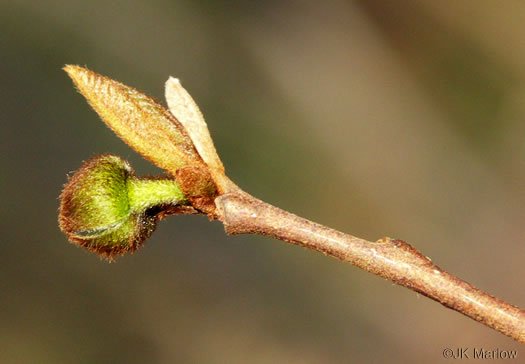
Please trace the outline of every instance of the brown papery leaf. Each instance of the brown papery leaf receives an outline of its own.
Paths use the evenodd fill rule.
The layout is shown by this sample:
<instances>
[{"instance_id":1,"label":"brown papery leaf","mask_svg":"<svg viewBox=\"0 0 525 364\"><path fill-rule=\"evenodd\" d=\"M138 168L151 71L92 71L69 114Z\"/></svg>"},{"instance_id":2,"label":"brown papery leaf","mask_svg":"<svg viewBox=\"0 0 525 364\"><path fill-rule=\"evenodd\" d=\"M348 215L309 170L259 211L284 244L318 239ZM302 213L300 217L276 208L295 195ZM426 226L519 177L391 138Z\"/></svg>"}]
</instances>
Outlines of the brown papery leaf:
<instances>
[{"instance_id":1,"label":"brown papery leaf","mask_svg":"<svg viewBox=\"0 0 525 364\"><path fill-rule=\"evenodd\" d=\"M192 139L197 150L204 161L210 168L217 169L220 173L224 174L224 167L217 153L206 123L200 110L191 96L182 86L180 82L177 78L170 77L166 83L165 88L165 93L168 106L171 113L178 119Z\"/></svg>"}]
</instances>

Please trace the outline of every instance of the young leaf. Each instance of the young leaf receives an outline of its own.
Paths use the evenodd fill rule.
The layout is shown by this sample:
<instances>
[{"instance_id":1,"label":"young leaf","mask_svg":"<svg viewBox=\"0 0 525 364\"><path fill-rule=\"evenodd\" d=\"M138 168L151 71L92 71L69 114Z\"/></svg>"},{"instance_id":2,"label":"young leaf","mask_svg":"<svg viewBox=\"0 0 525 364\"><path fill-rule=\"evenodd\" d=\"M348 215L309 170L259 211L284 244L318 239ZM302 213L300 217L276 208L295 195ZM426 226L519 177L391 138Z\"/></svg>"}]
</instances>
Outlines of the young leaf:
<instances>
[{"instance_id":1,"label":"young leaf","mask_svg":"<svg viewBox=\"0 0 525 364\"><path fill-rule=\"evenodd\" d=\"M176 118L162 106L147 96L135 89L79 66L68 65L63 68L72 79L80 92L108 126L121 138L134 149L159 167L175 175L175 170L188 165L205 166L186 130Z\"/></svg>"},{"instance_id":2,"label":"young leaf","mask_svg":"<svg viewBox=\"0 0 525 364\"><path fill-rule=\"evenodd\" d=\"M170 77L165 84L165 95L170 112L178 119L190 136L193 141L196 148L202 158L209 168L214 168L224 175L224 167L217 153L206 123L199 108L191 96L182 86L180 82L177 78Z\"/></svg>"}]
</instances>

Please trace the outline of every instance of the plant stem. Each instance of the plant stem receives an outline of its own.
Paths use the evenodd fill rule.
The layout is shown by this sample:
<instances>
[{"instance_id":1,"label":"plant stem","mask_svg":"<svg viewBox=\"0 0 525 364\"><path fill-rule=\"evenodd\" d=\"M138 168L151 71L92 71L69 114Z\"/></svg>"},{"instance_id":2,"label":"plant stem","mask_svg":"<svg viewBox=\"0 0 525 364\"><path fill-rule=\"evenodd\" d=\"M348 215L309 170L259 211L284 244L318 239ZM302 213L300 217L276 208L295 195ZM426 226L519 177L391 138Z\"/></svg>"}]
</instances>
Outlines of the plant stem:
<instances>
[{"instance_id":1,"label":"plant stem","mask_svg":"<svg viewBox=\"0 0 525 364\"><path fill-rule=\"evenodd\" d=\"M230 185L227 192L216 198L215 203L217 207L218 219L222 221L228 234L256 234L268 236L314 250L352 264L369 272L390 280L395 283L407 287L496 330L520 342L525 344L525 311L484 292L448 273L432 263L430 259L404 241L388 238L383 238L375 242L367 241L329 228L305 219L261 201L239 189Z\"/></svg>"},{"instance_id":2,"label":"plant stem","mask_svg":"<svg viewBox=\"0 0 525 364\"><path fill-rule=\"evenodd\" d=\"M129 207L132 212L140 212L150 207L163 204L168 205L168 204L177 205L186 200L185 195L176 181L171 179L149 179L129 178L127 183Z\"/></svg>"}]
</instances>

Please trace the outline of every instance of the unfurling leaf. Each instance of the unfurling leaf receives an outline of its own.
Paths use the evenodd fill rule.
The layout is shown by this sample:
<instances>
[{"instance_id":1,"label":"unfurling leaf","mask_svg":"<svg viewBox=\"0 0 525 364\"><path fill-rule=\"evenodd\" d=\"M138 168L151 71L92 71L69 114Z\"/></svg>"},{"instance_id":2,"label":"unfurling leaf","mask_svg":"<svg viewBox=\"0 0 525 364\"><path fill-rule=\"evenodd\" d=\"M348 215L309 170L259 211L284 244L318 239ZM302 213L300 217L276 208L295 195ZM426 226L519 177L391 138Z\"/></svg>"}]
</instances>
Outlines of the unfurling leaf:
<instances>
[{"instance_id":1,"label":"unfurling leaf","mask_svg":"<svg viewBox=\"0 0 525 364\"><path fill-rule=\"evenodd\" d=\"M185 166L205 166L190 137L179 121L168 111L152 99L135 89L79 66L67 65L64 69L72 79L80 92L108 126L121 138L134 149L159 167L174 175L176 170Z\"/></svg>"},{"instance_id":2,"label":"unfurling leaf","mask_svg":"<svg viewBox=\"0 0 525 364\"><path fill-rule=\"evenodd\" d=\"M165 84L165 95L170 112L180 121L191 138L197 150L204 161L209 167L215 169L224 175L224 167L217 153L211 137L206 123L199 108L191 96L182 86L178 78L170 77Z\"/></svg>"}]
</instances>

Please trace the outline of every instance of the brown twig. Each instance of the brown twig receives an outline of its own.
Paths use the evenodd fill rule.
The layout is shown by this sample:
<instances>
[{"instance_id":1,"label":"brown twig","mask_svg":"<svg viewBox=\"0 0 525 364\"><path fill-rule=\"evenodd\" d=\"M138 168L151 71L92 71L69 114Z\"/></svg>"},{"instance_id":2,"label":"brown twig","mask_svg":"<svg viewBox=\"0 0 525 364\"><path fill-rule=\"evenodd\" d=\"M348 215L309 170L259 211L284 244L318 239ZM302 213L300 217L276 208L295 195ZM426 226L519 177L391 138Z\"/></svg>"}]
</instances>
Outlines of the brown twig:
<instances>
[{"instance_id":1,"label":"brown twig","mask_svg":"<svg viewBox=\"0 0 525 364\"><path fill-rule=\"evenodd\" d=\"M305 219L266 203L230 185L227 192L215 199L218 212L218 220L222 221L228 234L256 234L268 236L314 250L352 264L369 272L390 280L395 283L407 287L496 330L520 342L525 344L525 311L486 293L442 270L412 246L401 240L385 238L372 242L343 233Z\"/></svg>"}]
</instances>

